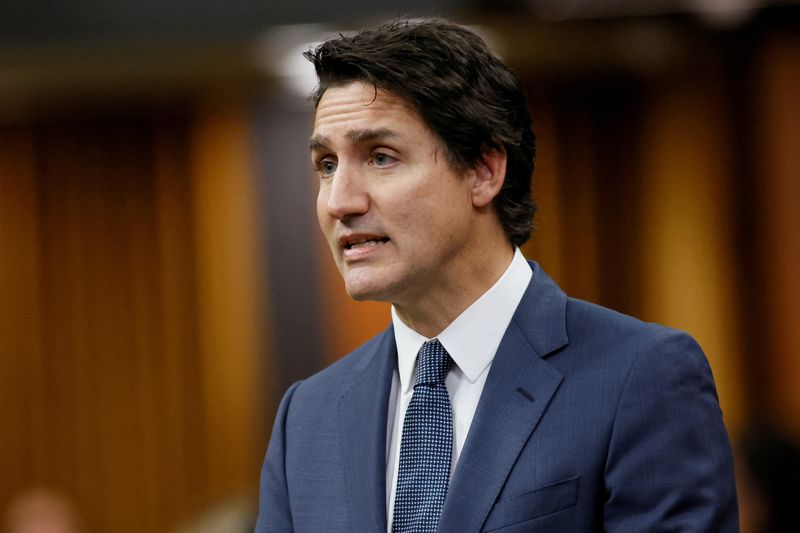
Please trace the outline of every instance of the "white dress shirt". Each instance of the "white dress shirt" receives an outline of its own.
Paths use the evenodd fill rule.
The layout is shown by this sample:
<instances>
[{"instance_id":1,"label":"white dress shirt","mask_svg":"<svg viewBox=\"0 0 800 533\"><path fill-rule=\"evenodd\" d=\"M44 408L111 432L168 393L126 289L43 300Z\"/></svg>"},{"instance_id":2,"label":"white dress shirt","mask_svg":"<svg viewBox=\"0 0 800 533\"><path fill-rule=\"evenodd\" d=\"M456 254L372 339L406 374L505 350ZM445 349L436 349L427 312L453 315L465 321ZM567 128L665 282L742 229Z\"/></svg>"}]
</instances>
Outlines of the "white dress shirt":
<instances>
[{"instance_id":1,"label":"white dress shirt","mask_svg":"<svg viewBox=\"0 0 800 533\"><path fill-rule=\"evenodd\" d=\"M508 267L499 280L441 332L437 337L455 363L445 381L453 412L453 447L451 463L451 478L456 466L478 404L491 364L504 334L532 276L532 272L518 247ZM413 393L417 354L423 343L430 340L408 327L399 317L392 306L392 318L398 354L398 365L393 377L387 419L386 493L387 503L387 530L391 533L403 421Z\"/></svg>"}]
</instances>

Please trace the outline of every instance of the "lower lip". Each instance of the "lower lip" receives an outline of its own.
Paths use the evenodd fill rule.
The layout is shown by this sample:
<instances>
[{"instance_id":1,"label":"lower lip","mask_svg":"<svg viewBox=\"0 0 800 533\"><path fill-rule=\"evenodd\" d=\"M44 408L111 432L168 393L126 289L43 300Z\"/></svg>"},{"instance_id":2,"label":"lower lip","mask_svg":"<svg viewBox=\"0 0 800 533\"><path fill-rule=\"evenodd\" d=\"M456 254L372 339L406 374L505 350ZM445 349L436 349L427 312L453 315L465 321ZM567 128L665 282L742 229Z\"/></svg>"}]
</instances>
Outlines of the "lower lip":
<instances>
[{"instance_id":1,"label":"lower lip","mask_svg":"<svg viewBox=\"0 0 800 533\"><path fill-rule=\"evenodd\" d=\"M377 244L364 246L353 248L343 248L343 257L346 262L351 262L365 259L379 253L385 248L388 243L383 241Z\"/></svg>"}]
</instances>

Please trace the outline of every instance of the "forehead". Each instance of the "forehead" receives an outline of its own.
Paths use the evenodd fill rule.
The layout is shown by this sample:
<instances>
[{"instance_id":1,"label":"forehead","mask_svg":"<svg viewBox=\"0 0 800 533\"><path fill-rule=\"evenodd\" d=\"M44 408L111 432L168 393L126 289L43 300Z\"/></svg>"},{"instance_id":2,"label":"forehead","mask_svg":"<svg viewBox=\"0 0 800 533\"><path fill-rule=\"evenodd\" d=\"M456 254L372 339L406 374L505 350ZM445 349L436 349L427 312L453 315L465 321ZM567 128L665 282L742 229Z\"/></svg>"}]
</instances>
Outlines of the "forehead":
<instances>
[{"instance_id":1,"label":"forehead","mask_svg":"<svg viewBox=\"0 0 800 533\"><path fill-rule=\"evenodd\" d=\"M352 133L362 130L387 130L400 137L406 136L431 135L430 131L419 114L407 100L388 91L360 82L353 82L345 85L331 87L326 90L319 102L315 115L313 136L329 138L345 136L350 138L357 137Z\"/></svg>"}]
</instances>

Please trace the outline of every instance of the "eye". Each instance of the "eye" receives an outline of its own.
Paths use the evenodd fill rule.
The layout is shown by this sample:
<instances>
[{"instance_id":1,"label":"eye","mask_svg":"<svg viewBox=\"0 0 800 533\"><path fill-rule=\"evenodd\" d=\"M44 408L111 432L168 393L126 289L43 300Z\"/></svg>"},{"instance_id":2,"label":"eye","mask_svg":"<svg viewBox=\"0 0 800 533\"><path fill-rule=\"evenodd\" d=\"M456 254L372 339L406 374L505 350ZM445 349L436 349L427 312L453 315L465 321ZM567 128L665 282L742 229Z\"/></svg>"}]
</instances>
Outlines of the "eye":
<instances>
[{"instance_id":1,"label":"eye","mask_svg":"<svg viewBox=\"0 0 800 533\"><path fill-rule=\"evenodd\" d=\"M390 166L397 161L397 159L385 153L381 152L376 152L371 155L370 160L370 164L379 167L385 167Z\"/></svg>"},{"instance_id":2,"label":"eye","mask_svg":"<svg viewBox=\"0 0 800 533\"><path fill-rule=\"evenodd\" d=\"M321 177L326 178L333 176L336 170L338 165L335 161L331 159L326 158L319 161L316 165L316 170L320 175Z\"/></svg>"}]
</instances>

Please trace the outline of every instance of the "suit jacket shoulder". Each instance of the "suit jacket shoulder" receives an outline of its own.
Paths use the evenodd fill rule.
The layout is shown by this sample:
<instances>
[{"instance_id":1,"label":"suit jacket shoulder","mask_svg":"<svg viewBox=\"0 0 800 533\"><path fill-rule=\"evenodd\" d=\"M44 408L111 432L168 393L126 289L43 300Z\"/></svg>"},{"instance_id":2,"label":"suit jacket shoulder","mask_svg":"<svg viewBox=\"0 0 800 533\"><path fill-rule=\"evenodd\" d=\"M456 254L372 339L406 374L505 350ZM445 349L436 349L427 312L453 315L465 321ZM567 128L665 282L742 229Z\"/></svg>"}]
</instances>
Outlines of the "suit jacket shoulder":
<instances>
[{"instance_id":1,"label":"suit jacket shoulder","mask_svg":"<svg viewBox=\"0 0 800 533\"><path fill-rule=\"evenodd\" d=\"M393 329L389 328L330 366L291 387L284 398L278 411L263 468L257 532L309 531L379 531L385 528L385 464L386 416L396 353Z\"/></svg>"},{"instance_id":2,"label":"suit jacket shoulder","mask_svg":"<svg viewBox=\"0 0 800 533\"><path fill-rule=\"evenodd\" d=\"M324 402L332 399L336 401L346 388L350 387L369 366L386 362L375 359L395 355L393 327L389 327L354 350L328 366L305 379L300 382L294 394L293 403L297 401L303 402L307 401Z\"/></svg>"}]
</instances>

